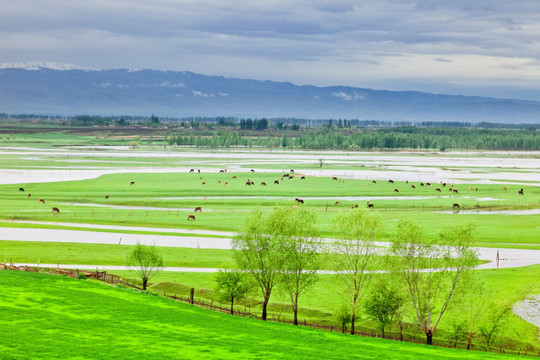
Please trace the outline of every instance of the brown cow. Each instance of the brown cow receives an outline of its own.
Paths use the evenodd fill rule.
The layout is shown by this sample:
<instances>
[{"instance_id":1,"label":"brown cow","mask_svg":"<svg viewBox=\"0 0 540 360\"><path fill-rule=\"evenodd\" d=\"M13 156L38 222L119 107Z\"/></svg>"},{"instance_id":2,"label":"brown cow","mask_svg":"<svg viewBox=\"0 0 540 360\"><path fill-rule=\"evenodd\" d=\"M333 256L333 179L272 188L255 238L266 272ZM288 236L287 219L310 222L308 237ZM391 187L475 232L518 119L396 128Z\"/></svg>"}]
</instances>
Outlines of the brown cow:
<instances>
[{"instance_id":1,"label":"brown cow","mask_svg":"<svg viewBox=\"0 0 540 360\"><path fill-rule=\"evenodd\" d=\"M38 203L43 203L44 205L45 201L43 198L42 199L41 197L38 201Z\"/></svg>"},{"instance_id":2,"label":"brown cow","mask_svg":"<svg viewBox=\"0 0 540 360\"><path fill-rule=\"evenodd\" d=\"M332 177L332 180L338 180L337 177Z\"/></svg>"},{"instance_id":3,"label":"brown cow","mask_svg":"<svg viewBox=\"0 0 540 360\"><path fill-rule=\"evenodd\" d=\"M304 204L304 200L299 198L295 198L295 200L297 203L301 203Z\"/></svg>"},{"instance_id":4,"label":"brown cow","mask_svg":"<svg viewBox=\"0 0 540 360\"><path fill-rule=\"evenodd\" d=\"M504 189L502 190L507 191L507 188L505 187L502 188Z\"/></svg>"},{"instance_id":5,"label":"brown cow","mask_svg":"<svg viewBox=\"0 0 540 360\"><path fill-rule=\"evenodd\" d=\"M441 192L441 189L439 188L434 189L438 192Z\"/></svg>"},{"instance_id":6,"label":"brown cow","mask_svg":"<svg viewBox=\"0 0 540 360\"><path fill-rule=\"evenodd\" d=\"M442 183L442 186L445 187L446 187L446 183Z\"/></svg>"},{"instance_id":7,"label":"brown cow","mask_svg":"<svg viewBox=\"0 0 540 360\"><path fill-rule=\"evenodd\" d=\"M202 182L202 185L206 185L206 182Z\"/></svg>"},{"instance_id":8,"label":"brown cow","mask_svg":"<svg viewBox=\"0 0 540 360\"><path fill-rule=\"evenodd\" d=\"M268 185L264 182L260 182L262 183L259 185L263 186L267 186Z\"/></svg>"},{"instance_id":9,"label":"brown cow","mask_svg":"<svg viewBox=\"0 0 540 360\"><path fill-rule=\"evenodd\" d=\"M399 191L396 187L394 190L394 192L400 193L399 192Z\"/></svg>"},{"instance_id":10,"label":"brown cow","mask_svg":"<svg viewBox=\"0 0 540 360\"><path fill-rule=\"evenodd\" d=\"M194 215L192 214L188 214L187 217L188 222L189 220L193 220L195 221L196 219Z\"/></svg>"},{"instance_id":11,"label":"brown cow","mask_svg":"<svg viewBox=\"0 0 540 360\"><path fill-rule=\"evenodd\" d=\"M469 187L469 191L473 191L475 189L473 187Z\"/></svg>"},{"instance_id":12,"label":"brown cow","mask_svg":"<svg viewBox=\"0 0 540 360\"><path fill-rule=\"evenodd\" d=\"M233 176L232 179L236 179L237 177L238 176Z\"/></svg>"},{"instance_id":13,"label":"brown cow","mask_svg":"<svg viewBox=\"0 0 540 360\"><path fill-rule=\"evenodd\" d=\"M431 183L427 182L429 183L426 183L427 186L431 186Z\"/></svg>"},{"instance_id":14,"label":"brown cow","mask_svg":"<svg viewBox=\"0 0 540 360\"><path fill-rule=\"evenodd\" d=\"M274 184L278 184L279 186L279 180L275 180L274 183Z\"/></svg>"},{"instance_id":15,"label":"brown cow","mask_svg":"<svg viewBox=\"0 0 540 360\"><path fill-rule=\"evenodd\" d=\"M357 208L358 208L358 204L354 204L354 206L353 204L351 208L354 208L352 209Z\"/></svg>"},{"instance_id":16,"label":"brown cow","mask_svg":"<svg viewBox=\"0 0 540 360\"><path fill-rule=\"evenodd\" d=\"M336 206L340 204L339 200L338 202L337 200L335 203Z\"/></svg>"},{"instance_id":17,"label":"brown cow","mask_svg":"<svg viewBox=\"0 0 540 360\"><path fill-rule=\"evenodd\" d=\"M60 212L58 208L56 207L52 207L52 212L55 213L59 213Z\"/></svg>"},{"instance_id":18,"label":"brown cow","mask_svg":"<svg viewBox=\"0 0 540 360\"><path fill-rule=\"evenodd\" d=\"M200 207L196 207L194 211L195 212L199 211L200 212L202 213L202 207L198 206Z\"/></svg>"},{"instance_id":19,"label":"brown cow","mask_svg":"<svg viewBox=\"0 0 540 360\"><path fill-rule=\"evenodd\" d=\"M411 184L411 188L415 189L416 188L414 184Z\"/></svg>"},{"instance_id":20,"label":"brown cow","mask_svg":"<svg viewBox=\"0 0 540 360\"><path fill-rule=\"evenodd\" d=\"M216 183L221 184L221 181L219 180L216 181L218 182Z\"/></svg>"},{"instance_id":21,"label":"brown cow","mask_svg":"<svg viewBox=\"0 0 540 360\"><path fill-rule=\"evenodd\" d=\"M28 197L31 197L31 194L28 194Z\"/></svg>"},{"instance_id":22,"label":"brown cow","mask_svg":"<svg viewBox=\"0 0 540 360\"><path fill-rule=\"evenodd\" d=\"M457 189L453 189L454 194L455 193L458 193L458 190Z\"/></svg>"},{"instance_id":23,"label":"brown cow","mask_svg":"<svg viewBox=\"0 0 540 360\"><path fill-rule=\"evenodd\" d=\"M245 184L246 186L250 186L251 185L251 181L248 179Z\"/></svg>"},{"instance_id":24,"label":"brown cow","mask_svg":"<svg viewBox=\"0 0 540 360\"><path fill-rule=\"evenodd\" d=\"M230 182L225 182L224 185L228 185L229 183Z\"/></svg>"},{"instance_id":25,"label":"brown cow","mask_svg":"<svg viewBox=\"0 0 540 360\"><path fill-rule=\"evenodd\" d=\"M424 183L421 182L420 185L423 186L424 186Z\"/></svg>"},{"instance_id":26,"label":"brown cow","mask_svg":"<svg viewBox=\"0 0 540 360\"><path fill-rule=\"evenodd\" d=\"M109 195L107 195L106 194L105 199L108 199L109 197Z\"/></svg>"},{"instance_id":27,"label":"brown cow","mask_svg":"<svg viewBox=\"0 0 540 360\"><path fill-rule=\"evenodd\" d=\"M135 185L135 182L133 181L131 181L130 185Z\"/></svg>"}]
</instances>

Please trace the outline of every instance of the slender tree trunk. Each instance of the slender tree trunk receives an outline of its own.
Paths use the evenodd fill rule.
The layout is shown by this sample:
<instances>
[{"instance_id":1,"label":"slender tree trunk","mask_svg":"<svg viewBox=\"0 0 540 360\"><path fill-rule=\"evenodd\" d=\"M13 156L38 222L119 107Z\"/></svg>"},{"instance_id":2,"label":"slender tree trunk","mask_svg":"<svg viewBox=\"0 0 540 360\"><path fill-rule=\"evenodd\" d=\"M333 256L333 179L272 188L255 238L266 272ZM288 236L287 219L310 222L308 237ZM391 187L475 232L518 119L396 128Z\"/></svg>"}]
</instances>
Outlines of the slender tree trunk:
<instances>
[{"instance_id":1,"label":"slender tree trunk","mask_svg":"<svg viewBox=\"0 0 540 360\"><path fill-rule=\"evenodd\" d=\"M382 331L382 337L384 340L385 336L385 331L383 326Z\"/></svg>"},{"instance_id":2,"label":"slender tree trunk","mask_svg":"<svg viewBox=\"0 0 540 360\"><path fill-rule=\"evenodd\" d=\"M428 330L424 333L426 333L426 344L428 345L432 345L432 339L433 335L431 330Z\"/></svg>"},{"instance_id":3,"label":"slender tree trunk","mask_svg":"<svg viewBox=\"0 0 540 360\"><path fill-rule=\"evenodd\" d=\"M143 285L142 283L143 287L143 288L141 289L146 290L147 283L148 279L142 279L143 281Z\"/></svg>"},{"instance_id":4,"label":"slender tree trunk","mask_svg":"<svg viewBox=\"0 0 540 360\"><path fill-rule=\"evenodd\" d=\"M234 296L231 296L231 307L230 309L231 315L234 315Z\"/></svg>"},{"instance_id":5,"label":"slender tree trunk","mask_svg":"<svg viewBox=\"0 0 540 360\"><path fill-rule=\"evenodd\" d=\"M263 303L262 316L262 320L265 321L266 321L267 317L267 307L269 300L269 296L266 296L264 299Z\"/></svg>"},{"instance_id":6,"label":"slender tree trunk","mask_svg":"<svg viewBox=\"0 0 540 360\"><path fill-rule=\"evenodd\" d=\"M298 319L297 315L298 311L296 307L293 309L294 315L294 325L298 325Z\"/></svg>"},{"instance_id":7,"label":"slender tree trunk","mask_svg":"<svg viewBox=\"0 0 540 360\"><path fill-rule=\"evenodd\" d=\"M471 343L471 339L472 340L470 336L468 336L467 343L467 350L470 350Z\"/></svg>"},{"instance_id":8,"label":"slender tree trunk","mask_svg":"<svg viewBox=\"0 0 540 360\"><path fill-rule=\"evenodd\" d=\"M354 335L355 333L355 312L354 305L352 310L351 327L351 335Z\"/></svg>"}]
</instances>

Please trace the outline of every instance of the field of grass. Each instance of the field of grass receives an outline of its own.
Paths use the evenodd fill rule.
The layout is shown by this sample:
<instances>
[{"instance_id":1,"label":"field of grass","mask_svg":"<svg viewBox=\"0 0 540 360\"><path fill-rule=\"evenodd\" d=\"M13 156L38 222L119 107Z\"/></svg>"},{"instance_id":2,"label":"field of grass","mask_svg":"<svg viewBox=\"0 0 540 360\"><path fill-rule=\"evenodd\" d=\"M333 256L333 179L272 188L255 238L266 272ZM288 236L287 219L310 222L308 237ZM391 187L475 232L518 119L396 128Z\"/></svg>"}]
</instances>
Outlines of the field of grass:
<instances>
[{"instance_id":1,"label":"field of grass","mask_svg":"<svg viewBox=\"0 0 540 360\"><path fill-rule=\"evenodd\" d=\"M382 358L389 359L509 359L516 357L480 352L471 352L371 338L353 337L349 335L326 332L232 316L209 311L167 299L86 280L74 280L60 276L43 274L3 271L0 275L0 288L3 295L0 301L0 323L5 330L0 343L0 356L5 359L40 358L116 358L151 359L164 358L187 359L199 358L232 359L263 358L282 359L341 359L345 358L364 359Z\"/></svg>"},{"instance_id":2,"label":"field of grass","mask_svg":"<svg viewBox=\"0 0 540 360\"><path fill-rule=\"evenodd\" d=\"M134 141L145 144L156 141L149 136L117 137L105 134L43 133L0 136L0 146L14 146L17 150L4 150L0 156L1 168L22 171L38 169L110 170L135 171L130 173L104 175L89 180L0 185L0 261L29 262L101 265L124 265L130 246L68 243L17 242L1 236L2 227L89 230L84 224L95 224L150 228L146 230L90 230L122 233L184 235L187 229L214 230L238 232L252 208L271 210L276 206L295 206L294 197L304 198L306 206L317 214L316 226L323 237L335 237L333 223L338 213L349 211L353 205L365 206L366 200L347 200L346 197L386 197L369 200L381 217L380 241L391 240L400 219L409 218L419 222L428 236L436 236L445 225L472 222L477 225L476 244L480 246L540 249L540 215L471 214L466 210L516 210L540 208L540 187L519 185L512 180L495 179L501 184L466 183L453 186L459 193L450 192L439 184L428 187L417 182L357 180L307 176L304 181L299 178L303 170L319 170L318 158L331 154L332 160L324 159L323 170L388 170L388 163L365 162L336 158L345 154L334 152L302 152L254 150L227 150L215 157L212 149L186 149L201 154L196 159L177 155L187 150L160 147L124 150L125 157L104 150L86 149L77 146L127 145ZM104 341L102 346L119 347L117 355L128 351L143 357L290 358L312 358L315 352L323 358L363 357L370 358L424 358L429 354L395 348L387 353L385 345L375 351L377 340L366 340L371 349L349 349L352 339L334 334L318 334L316 340L293 344L300 335L287 335L280 325L246 321L252 325L236 324L209 330L213 336L223 333L223 337L205 337L206 318L221 319L222 315L209 313L153 296L116 289L88 282L53 279L51 288L58 292L64 289L70 294L63 298L37 289L39 283L48 284L49 278L27 274L21 289L14 292L16 300L22 303L11 308L0 301L2 314L15 310L40 312L37 302L60 304L70 309L50 305L49 315L59 331L39 322L34 325L19 319L14 323L29 329L17 329L19 338L29 337L32 331L38 331L43 340L36 348L45 350L43 357L105 357L90 346L91 341ZM488 287L497 301L507 300L513 302L540 291L540 266L522 268L477 271L478 276ZM341 305L341 284L334 275L324 275L314 289L300 300L299 318L320 323L334 322L332 315ZM154 280L150 291L186 294L192 286L196 288L196 296L211 298L215 286L214 273L162 272ZM165 266L216 268L232 262L231 251L178 248L162 248ZM537 328L512 314L506 321L507 338L520 340L535 349L540 348ZM53 355L44 343L59 333L66 333L61 341L67 345L69 339L83 343L82 350ZM75 295L95 299L106 291L103 313L90 308L98 316L94 319L82 310L87 306L72 300ZM285 295L274 292L269 312L284 319L291 316L290 306ZM240 169L260 168L276 171L295 168L297 177L292 179L282 178L282 173L217 172L225 166ZM202 322L179 329L173 328L184 319L160 310L181 307L195 318L200 316ZM448 339L452 320L461 317L460 308L454 308L445 317L434 340ZM139 302L150 307L153 318L147 321L134 315L138 311L130 308L125 311L115 307ZM501 168L489 165L466 169L471 173L523 173L519 168ZM263 349L257 348L253 333L268 331L273 342L262 344ZM327 336L337 336L336 347L346 347L333 355L323 345ZM35 358L37 353L27 353L14 336L7 342L0 342L2 346L13 341L21 357ZM3 271L0 276L2 294L11 289L3 283L21 281ZM238 336L249 342L245 349L235 337L233 329L246 326L250 330ZM460 167L449 166L413 165L431 171L436 168L459 173ZM402 159L406 168L406 155L398 153L376 153L369 156ZM246 303L256 313L260 308L258 294L252 294ZM177 347L187 346L190 350L183 354L176 348L167 356L165 343L169 341ZM280 155L311 155L310 160L300 163ZM134 323L138 330L131 336L114 337ZM198 205L203 207L195 222L186 218ZM110 332L100 327L99 318L113 321ZM143 330L152 330L151 343L143 342ZM86 323L81 329L70 330L77 318ZM451 358L458 355L433 352L430 357ZM373 328L374 324L364 318L359 326ZM276 345L282 339L271 332L283 332L283 349ZM462 211L452 214L453 203L459 203ZM10 220L45 222L45 224L27 224ZM187 173L186 168L201 169L202 173ZM134 273L126 271L114 272L132 278ZM237 154L242 151L252 155L244 159ZM182 171L162 174L163 168ZM253 154L260 154L271 158L254 159ZM474 358L485 355L475 353L463 353ZM114 318L114 309L126 319ZM50 213L53 206L61 210L59 214ZM431 155L425 157L444 159L444 155ZM247 178L254 182L253 186L245 186ZM164 230L179 229L172 234ZM526 195L517 194L521 187ZM37 202L42 197L46 204Z\"/></svg>"}]
</instances>

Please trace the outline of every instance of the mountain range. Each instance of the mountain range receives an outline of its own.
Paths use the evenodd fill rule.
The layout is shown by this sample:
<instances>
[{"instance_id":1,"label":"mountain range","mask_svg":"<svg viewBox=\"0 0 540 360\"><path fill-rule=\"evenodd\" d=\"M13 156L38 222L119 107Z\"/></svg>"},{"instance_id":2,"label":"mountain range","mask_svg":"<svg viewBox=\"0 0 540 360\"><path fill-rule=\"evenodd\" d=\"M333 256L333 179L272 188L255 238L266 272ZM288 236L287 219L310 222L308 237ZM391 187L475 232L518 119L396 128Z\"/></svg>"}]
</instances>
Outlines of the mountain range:
<instances>
[{"instance_id":1,"label":"mountain range","mask_svg":"<svg viewBox=\"0 0 540 360\"><path fill-rule=\"evenodd\" d=\"M45 62L0 64L0 113L22 114L77 115L151 115L177 117L202 116L216 116L327 119L348 119L398 121L438 121L528 123L540 123L540 101L435 94L411 91L391 91L342 86L319 87L306 85L301 86L286 82L263 81L205 75L184 71L116 69L103 70L84 68L68 64Z\"/></svg>"}]
</instances>

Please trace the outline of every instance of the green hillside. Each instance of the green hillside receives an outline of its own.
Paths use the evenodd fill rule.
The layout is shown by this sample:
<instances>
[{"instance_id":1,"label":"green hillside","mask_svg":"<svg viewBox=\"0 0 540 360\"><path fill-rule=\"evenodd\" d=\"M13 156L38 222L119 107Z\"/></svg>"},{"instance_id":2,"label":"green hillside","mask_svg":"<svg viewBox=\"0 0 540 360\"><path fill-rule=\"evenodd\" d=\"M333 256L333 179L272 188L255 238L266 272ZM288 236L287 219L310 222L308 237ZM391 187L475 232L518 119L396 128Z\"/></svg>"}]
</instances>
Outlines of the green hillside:
<instances>
[{"instance_id":1,"label":"green hillside","mask_svg":"<svg viewBox=\"0 0 540 360\"><path fill-rule=\"evenodd\" d=\"M0 339L0 359L38 358L122 358L229 359L267 358L278 359L349 359L475 359L516 358L481 352L470 352L339 334L232 316L209 311L153 295L114 287L93 281L75 280L61 276L11 271L1 271L0 276L0 324L3 330Z\"/></svg>"}]
</instances>

